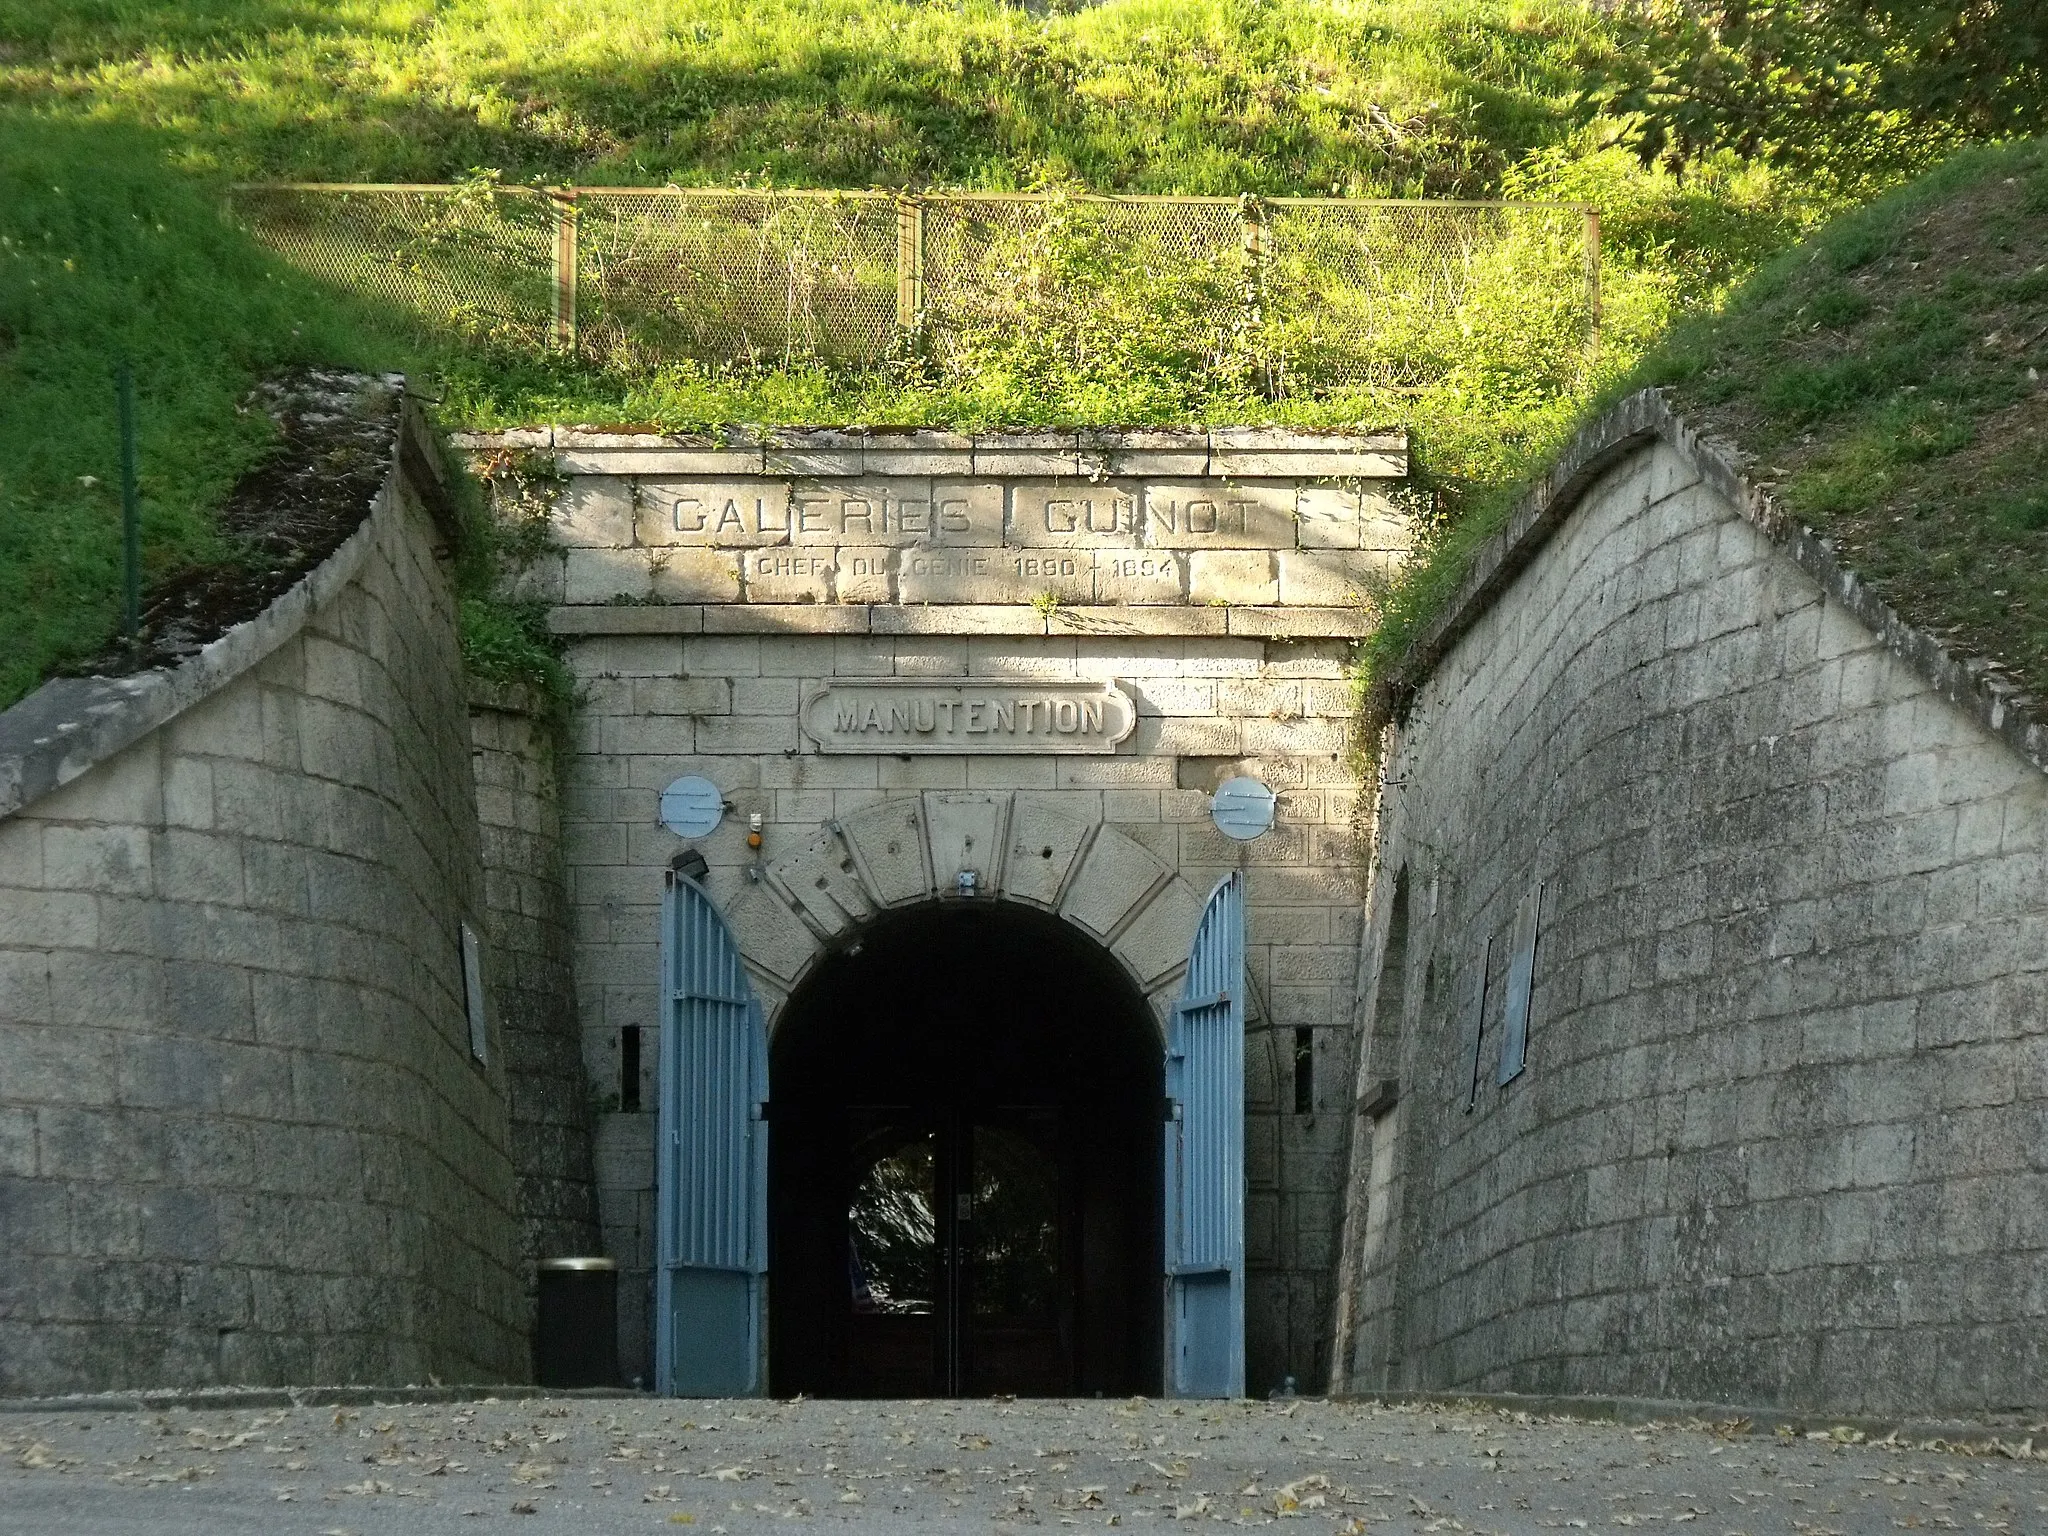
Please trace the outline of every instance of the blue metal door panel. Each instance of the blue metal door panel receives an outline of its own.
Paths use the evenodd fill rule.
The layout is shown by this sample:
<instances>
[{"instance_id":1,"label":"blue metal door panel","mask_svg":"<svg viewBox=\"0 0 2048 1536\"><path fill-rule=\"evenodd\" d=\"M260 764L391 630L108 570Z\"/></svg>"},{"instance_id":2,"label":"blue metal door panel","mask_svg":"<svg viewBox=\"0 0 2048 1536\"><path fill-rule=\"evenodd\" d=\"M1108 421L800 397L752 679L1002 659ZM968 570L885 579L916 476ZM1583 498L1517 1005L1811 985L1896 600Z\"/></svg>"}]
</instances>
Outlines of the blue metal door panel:
<instances>
[{"instance_id":1,"label":"blue metal door panel","mask_svg":"<svg viewBox=\"0 0 2048 1536\"><path fill-rule=\"evenodd\" d=\"M707 892L686 876L672 875L664 902L663 991L657 1177L656 1390L679 1396L746 1396L760 1391L761 1275L765 1268L767 1126L762 1114L767 1082L766 1044L761 1011L741 963L737 943Z\"/></svg>"},{"instance_id":2,"label":"blue metal door panel","mask_svg":"<svg viewBox=\"0 0 2048 1536\"><path fill-rule=\"evenodd\" d=\"M1173 1396L1234 1397L1244 1395L1244 1260L1243 1256L1245 952L1242 875L1234 872L1218 884L1208 901L1191 950L1183 990L1170 1023L1166 1077L1172 1112L1165 1138L1165 1258L1169 1291L1168 1386Z\"/></svg>"}]
</instances>

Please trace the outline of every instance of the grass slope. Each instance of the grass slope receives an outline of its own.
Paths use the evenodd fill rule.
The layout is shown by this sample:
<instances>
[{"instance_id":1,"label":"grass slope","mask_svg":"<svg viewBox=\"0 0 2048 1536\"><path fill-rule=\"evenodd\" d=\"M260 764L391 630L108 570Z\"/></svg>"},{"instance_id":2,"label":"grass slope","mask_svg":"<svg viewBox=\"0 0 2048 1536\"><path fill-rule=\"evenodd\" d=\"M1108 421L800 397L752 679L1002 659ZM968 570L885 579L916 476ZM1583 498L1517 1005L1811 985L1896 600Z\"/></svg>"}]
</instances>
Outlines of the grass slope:
<instances>
[{"instance_id":1,"label":"grass slope","mask_svg":"<svg viewBox=\"0 0 2048 1536\"><path fill-rule=\"evenodd\" d=\"M97 653L117 627L120 585L119 449L114 374L120 358L133 360L138 404L141 511L147 578L225 556L210 515L239 475L258 461L274 437L267 417L241 407L251 383L262 372L302 360L392 368L410 356L401 333L365 308L320 292L225 224L204 186L163 173L163 140L119 125L62 124L14 115L0 118L0 537L0 707L32 688L52 667Z\"/></svg>"},{"instance_id":2,"label":"grass slope","mask_svg":"<svg viewBox=\"0 0 2048 1536\"><path fill-rule=\"evenodd\" d=\"M742 180L847 187L941 184L1009 190L1048 180L1078 180L1099 189L1218 194L1486 195L1516 158L1577 124L1576 100L1620 46L1611 27L1569 0L1349 0L1127 0L1046 8L977 0L944 6L897 0L271 0L14 0L0 20L0 88L19 100L118 113L177 132L192 158L239 175L355 180L443 180L484 164L517 179L704 184Z\"/></svg>"},{"instance_id":3,"label":"grass slope","mask_svg":"<svg viewBox=\"0 0 2048 1536\"><path fill-rule=\"evenodd\" d=\"M2048 242L2048 140L1964 152L1912 187L1835 222L1746 285L1721 314L1681 327L1645 367L1645 379L1672 385L1677 406L1747 451L1755 478L1773 483L1786 506L1833 540L1841 556L1909 621L1963 650L1998 658L2039 694L2048 684Z\"/></svg>"},{"instance_id":4,"label":"grass slope","mask_svg":"<svg viewBox=\"0 0 2048 1536\"><path fill-rule=\"evenodd\" d=\"M1763 268L1716 310L1678 323L1634 368L1608 382L1584 408L1583 421L1638 387L1669 386L1677 409L1745 452L1753 477L1773 485L1785 505L1833 541L1841 557L1912 624L1945 637L1952 648L1997 659L2037 694L2048 687L2048 244L2048 140L1967 149L1911 185L1837 219ZM1388 594L1386 623L1361 652L1365 685L1391 673L1407 647L1455 592L1476 551L1507 520L1518 488L1506 477L1489 486L1465 518L1445 530Z\"/></svg>"},{"instance_id":5,"label":"grass slope","mask_svg":"<svg viewBox=\"0 0 2048 1536\"><path fill-rule=\"evenodd\" d=\"M117 590L111 371L132 354L143 386L145 527L153 572L217 554L209 514L234 476L264 450L264 430L234 407L264 369L311 359L432 375L450 425L570 420L656 423L905 421L968 425L1224 420L1413 426L1436 511L1449 522L1522 474L1561 441L1581 402L1679 311L1713 294L1812 219L1802 187L1724 157L1676 179L1609 145L1621 127L1586 104L1627 43L1607 17L1572 0L1109 0L1093 7L847 0L14 0L0 15L0 514L0 705L107 639ZM512 180L1009 187L1081 184L1100 190L1572 197L1601 203L1607 238L1605 343L1594 367L1574 345L1532 344L1523 317L1504 313L1475 333L1458 367L1420 395L1343 394L1275 403L1184 367L1141 326L1114 326L1090 370L1072 371L1032 333L993 346L970 379L789 369L735 374L679 365L632 376L473 350L287 273L214 216L226 178L447 179L482 165ZM518 653L518 625L499 625L492 654Z\"/></svg>"}]
</instances>

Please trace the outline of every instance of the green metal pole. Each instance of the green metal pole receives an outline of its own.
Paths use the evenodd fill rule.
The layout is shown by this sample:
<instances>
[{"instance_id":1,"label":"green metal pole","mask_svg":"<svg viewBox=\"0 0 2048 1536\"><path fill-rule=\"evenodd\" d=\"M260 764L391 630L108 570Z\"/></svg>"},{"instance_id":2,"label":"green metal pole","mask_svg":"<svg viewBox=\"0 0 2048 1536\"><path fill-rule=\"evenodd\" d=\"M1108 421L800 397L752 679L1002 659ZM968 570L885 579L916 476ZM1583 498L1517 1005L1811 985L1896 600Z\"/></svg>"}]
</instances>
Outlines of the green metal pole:
<instances>
[{"instance_id":1,"label":"green metal pole","mask_svg":"<svg viewBox=\"0 0 2048 1536\"><path fill-rule=\"evenodd\" d=\"M140 545L134 393L132 367L125 358L119 366L117 378L121 448L121 482L124 571L124 633L131 650L139 644L140 576Z\"/></svg>"}]
</instances>

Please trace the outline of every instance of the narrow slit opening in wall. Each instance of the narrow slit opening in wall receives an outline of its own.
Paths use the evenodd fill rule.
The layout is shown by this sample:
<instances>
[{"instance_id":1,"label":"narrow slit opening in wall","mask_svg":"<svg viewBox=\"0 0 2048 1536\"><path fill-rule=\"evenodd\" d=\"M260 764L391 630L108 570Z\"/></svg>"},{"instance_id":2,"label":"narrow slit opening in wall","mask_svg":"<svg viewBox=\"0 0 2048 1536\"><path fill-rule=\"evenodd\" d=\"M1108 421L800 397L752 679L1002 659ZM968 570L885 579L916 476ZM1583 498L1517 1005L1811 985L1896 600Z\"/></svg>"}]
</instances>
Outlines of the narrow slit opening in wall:
<instances>
[{"instance_id":1,"label":"narrow slit opening in wall","mask_svg":"<svg viewBox=\"0 0 2048 1536\"><path fill-rule=\"evenodd\" d=\"M478 1064L486 1064L488 1059L488 1040L484 993L481 975L481 943L476 929L465 919L459 924L459 945L465 1014L472 1057Z\"/></svg>"},{"instance_id":2,"label":"narrow slit opening in wall","mask_svg":"<svg viewBox=\"0 0 2048 1536\"><path fill-rule=\"evenodd\" d=\"M1314 1033L1311 1027L1297 1027L1294 1032L1293 1078L1294 1090L1294 1112L1298 1115L1312 1114L1314 1110Z\"/></svg>"},{"instance_id":3,"label":"narrow slit opening in wall","mask_svg":"<svg viewBox=\"0 0 2048 1536\"><path fill-rule=\"evenodd\" d=\"M642 1032L640 1025L627 1025L620 1029L619 1100L620 1110L627 1113L638 1112L641 1107L641 1054Z\"/></svg>"}]
</instances>

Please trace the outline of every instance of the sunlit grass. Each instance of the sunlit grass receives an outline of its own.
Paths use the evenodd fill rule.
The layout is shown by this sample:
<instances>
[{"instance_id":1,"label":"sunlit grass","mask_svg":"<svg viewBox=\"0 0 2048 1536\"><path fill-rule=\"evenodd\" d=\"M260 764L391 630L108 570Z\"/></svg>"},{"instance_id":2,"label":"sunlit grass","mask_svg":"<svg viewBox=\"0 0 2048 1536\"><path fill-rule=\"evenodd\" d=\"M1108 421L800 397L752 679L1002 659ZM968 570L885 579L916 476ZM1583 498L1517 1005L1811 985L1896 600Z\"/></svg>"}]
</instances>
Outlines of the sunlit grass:
<instances>
[{"instance_id":1,"label":"sunlit grass","mask_svg":"<svg viewBox=\"0 0 2048 1536\"><path fill-rule=\"evenodd\" d=\"M156 574L213 552L211 508L267 443L261 421L235 409L260 372L299 359L409 370L451 425L563 420L651 423L900 421L978 426L1208 420L1412 426L1427 493L1451 521L1517 479L1561 438L1584 398L1666 324L1784 245L1816 212L1798 187L1726 160L1696 168L1683 184L1610 146L1618 127L1582 104L1620 47L1609 21L1574 0L1132 0L1043 8L976 0L228 0L12 0L0 16L0 389L0 705L58 664L97 652L111 629L117 585L111 371L129 353L142 380L146 541ZM1183 368L1142 332L1070 371L1031 335L990 341L968 373L707 370L678 364L630 374L476 349L295 277L216 217L228 179L448 180L482 166L512 181L1014 189L1050 185L1158 193L1590 198L1607 212L1606 324L1597 360L1566 334L1535 344L1524 319L1480 310L1454 367L1418 392L1345 390L1269 399L1243 382Z\"/></svg>"}]
</instances>

